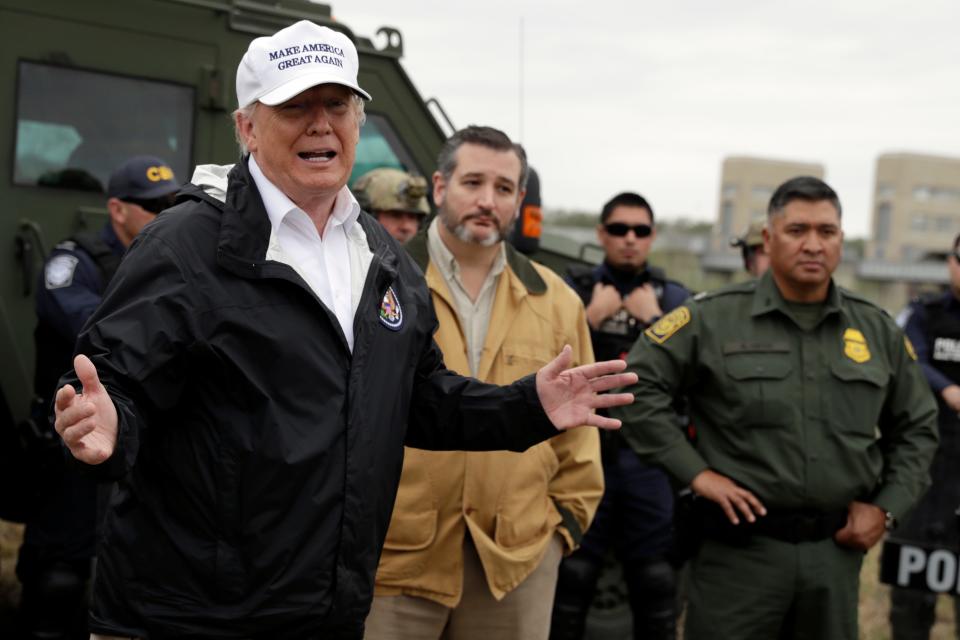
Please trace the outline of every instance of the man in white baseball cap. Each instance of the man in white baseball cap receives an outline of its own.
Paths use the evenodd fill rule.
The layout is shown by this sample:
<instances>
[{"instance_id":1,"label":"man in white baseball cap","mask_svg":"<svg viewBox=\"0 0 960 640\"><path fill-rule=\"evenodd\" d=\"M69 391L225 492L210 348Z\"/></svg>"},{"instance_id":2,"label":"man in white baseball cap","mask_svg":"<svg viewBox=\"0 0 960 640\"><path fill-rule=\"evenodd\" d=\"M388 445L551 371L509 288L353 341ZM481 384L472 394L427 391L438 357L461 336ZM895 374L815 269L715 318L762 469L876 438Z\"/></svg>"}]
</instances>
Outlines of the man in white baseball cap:
<instances>
[{"instance_id":1,"label":"man in white baseball cap","mask_svg":"<svg viewBox=\"0 0 960 640\"><path fill-rule=\"evenodd\" d=\"M593 409L630 402L631 395L601 393L636 380L619 361L570 368L570 347L537 373L501 388L448 372L432 336L437 323L421 270L372 217L362 212L345 184L352 169L366 94L357 83L357 52L348 38L333 30L302 22L252 42L237 72L236 131L247 152L234 167L200 166L174 206L141 234L128 251L102 303L78 338L74 371L65 375L55 401L56 428L76 459L119 481L105 519L89 626L94 634L141 638L361 638L372 595L373 580L398 485L404 445L430 449L524 449L563 430L582 425L617 427Z\"/></svg>"}]
</instances>

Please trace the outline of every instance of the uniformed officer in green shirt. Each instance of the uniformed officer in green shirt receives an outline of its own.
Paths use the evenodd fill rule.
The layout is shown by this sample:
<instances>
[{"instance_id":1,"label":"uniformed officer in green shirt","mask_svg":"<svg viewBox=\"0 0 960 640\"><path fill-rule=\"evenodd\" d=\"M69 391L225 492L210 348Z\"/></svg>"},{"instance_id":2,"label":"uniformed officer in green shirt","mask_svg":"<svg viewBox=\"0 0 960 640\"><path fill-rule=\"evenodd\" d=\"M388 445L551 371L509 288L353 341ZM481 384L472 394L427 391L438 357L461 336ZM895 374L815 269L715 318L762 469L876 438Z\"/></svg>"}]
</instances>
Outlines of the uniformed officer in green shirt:
<instances>
[{"instance_id":1,"label":"uniformed officer in green shirt","mask_svg":"<svg viewBox=\"0 0 960 640\"><path fill-rule=\"evenodd\" d=\"M884 311L831 280L842 254L841 207L836 193L818 178L799 177L782 184L771 197L763 243L772 263L761 279L700 295L652 325L630 351L627 365L639 375L633 405L610 412L624 421L623 435L642 458L659 464L697 495L693 512L703 541L692 560L686 633L687 639L856 639L859 573L863 556L909 509L929 484L928 471L937 442L936 407L909 341ZM672 408L675 396L686 396L696 433L693 443L676 425Z\"/></svg>"}]
</instances>

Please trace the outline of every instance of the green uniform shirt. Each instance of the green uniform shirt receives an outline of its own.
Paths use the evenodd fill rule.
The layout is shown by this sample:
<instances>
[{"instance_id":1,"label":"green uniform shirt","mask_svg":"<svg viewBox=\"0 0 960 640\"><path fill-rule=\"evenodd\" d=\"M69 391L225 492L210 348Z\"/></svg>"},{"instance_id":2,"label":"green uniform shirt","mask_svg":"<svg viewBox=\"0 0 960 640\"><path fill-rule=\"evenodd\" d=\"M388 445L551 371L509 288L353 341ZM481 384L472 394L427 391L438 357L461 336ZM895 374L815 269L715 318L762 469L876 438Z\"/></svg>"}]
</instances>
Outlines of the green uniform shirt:
<instances>
[{"instance_id":1,"label":"green uniform shirt","mask_svg":"<svg viewBox=\"0 0 960 640\"><path fill-rule=\"evenodd\" d=\"M624 422L623 435L642 459L660 465L686 485L708 466L754 492L768 508L798 508L841 509L854 499L869 501L901 518L929 485L928 470L937 445L936 404L902 332L882 309L832 283L817 326L804 332L768 273L762 279L703 294L665 316L646 331L628 354L628 367L639 375L634 404L610 411ZM676 426L672 409L674 396L686 396L698 440L694 446Z\"/></svg>"}]
</instances>

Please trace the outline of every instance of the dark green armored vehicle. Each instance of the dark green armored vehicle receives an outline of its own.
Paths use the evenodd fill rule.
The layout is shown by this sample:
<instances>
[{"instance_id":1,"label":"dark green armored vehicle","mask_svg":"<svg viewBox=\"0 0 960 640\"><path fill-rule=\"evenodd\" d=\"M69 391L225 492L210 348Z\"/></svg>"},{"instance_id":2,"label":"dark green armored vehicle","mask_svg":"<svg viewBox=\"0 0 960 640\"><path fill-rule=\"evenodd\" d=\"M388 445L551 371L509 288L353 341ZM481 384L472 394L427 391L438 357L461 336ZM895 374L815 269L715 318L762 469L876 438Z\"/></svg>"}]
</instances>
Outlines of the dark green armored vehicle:
<instances>
[{"instance_id":1,"label":"dark green armored vehicle","mask_svg":"<svg viewBox=\"0 0 960 640\"><path fill-rule=\"evenodd\" d=\"M377 166L395 167L429 176L445 134L401 66L402 34L386 27L376 35L387 43L381 48L332 19L330 6L298 0L83 0L0 0L0 87L7 98L0 103L0 257L6 265L0 272L0 425L5 432L26 418L33 393L33 291L45 253L58 241L84 228L99 229L106 217L104 185L111 171L131 155L148 154L167 159L180 181L188 181L196 164L234 162L239 157L230 114L235 107L235 69L250 40L305 18L343 32L356 42L360 58L360 82L373 96L358 147L354 178Z\"/></svg>"}]
</instances>

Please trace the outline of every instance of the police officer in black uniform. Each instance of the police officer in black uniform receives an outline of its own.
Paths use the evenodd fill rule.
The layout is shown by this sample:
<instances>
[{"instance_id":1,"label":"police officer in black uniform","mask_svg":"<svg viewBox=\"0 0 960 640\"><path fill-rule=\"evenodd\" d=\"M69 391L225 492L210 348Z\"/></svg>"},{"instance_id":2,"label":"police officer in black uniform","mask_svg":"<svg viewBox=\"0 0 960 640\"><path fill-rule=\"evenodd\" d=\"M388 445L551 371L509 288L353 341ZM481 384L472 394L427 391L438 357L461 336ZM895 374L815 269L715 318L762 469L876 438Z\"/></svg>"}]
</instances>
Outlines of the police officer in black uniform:
<instances>
[{"instance_id":1,"label":"police officer in black uniform","mask_svg":"<svg viewBox=\"0 0 960 640\"><path fill-rule=\"evenodd\" d=\"M960 330L960 235L957 235L947 259L951 286L945 293L913 301L900 319L906 334L914 346L919 363L938 402L940 443L930 471L932 485L911 514L897 529L895 535L898 540L951 549L960 548L960 534L955 513L960 504L960 466L956 463L960 452ZM893 586L891 594L891 621L893 640L927 640L935 618L936 594L910 590ZM960 599L953 595L956 618L960 621ZM960 638L960 624L957 628Z\"/></svg>"},{"instance_id":2,"label":"police officer in black uniform","mask_svg":"<svg viewBox=\"0 0 960 640\"><path fill-rule=\"evenodd\" d=\"M97 485L65 464L59 441L47 417L60 375L71 367L77 334L96 307L124 252L138 232L161 211L171 205L179 185L167 163L153 156L136 156L117 168L109 179L107 207L110 219L99 232L82 232L56 245L45 263L36 298L37 325L34 333L36 349L34 423L49 432L54 446L44 458L44 491L26 526L16 569L22 588L19 625L25 638L63 639L86 638L87 585L95 552Z\"/></svg>"},{"instance_id":3,"label":"police officer in black uniform","mask_svg":"<svg viewBox=\"0 0 960 640\"><path fill-rule=\"evenodd\" d=\"M581 548L561 563L551 630L552 640L582 639L587 615L607 549L613 547L619 557L628 587L635 639L675 638L676 600L676 571L667 558L672 549L674 492L663 471L642 464L617 433L604 436L603 455L606 491L594 520L582 541ZM646 263L655 234L653 209L640 194L624 192L604 204L597 229L598 238L605 251L604 262L594 268L571 268L568 280L584 301L596 359L623 358L643 331L664 314L679 306L690 294L681 284L666 279L662 271Z\"/></svg>"}]
</instances>

